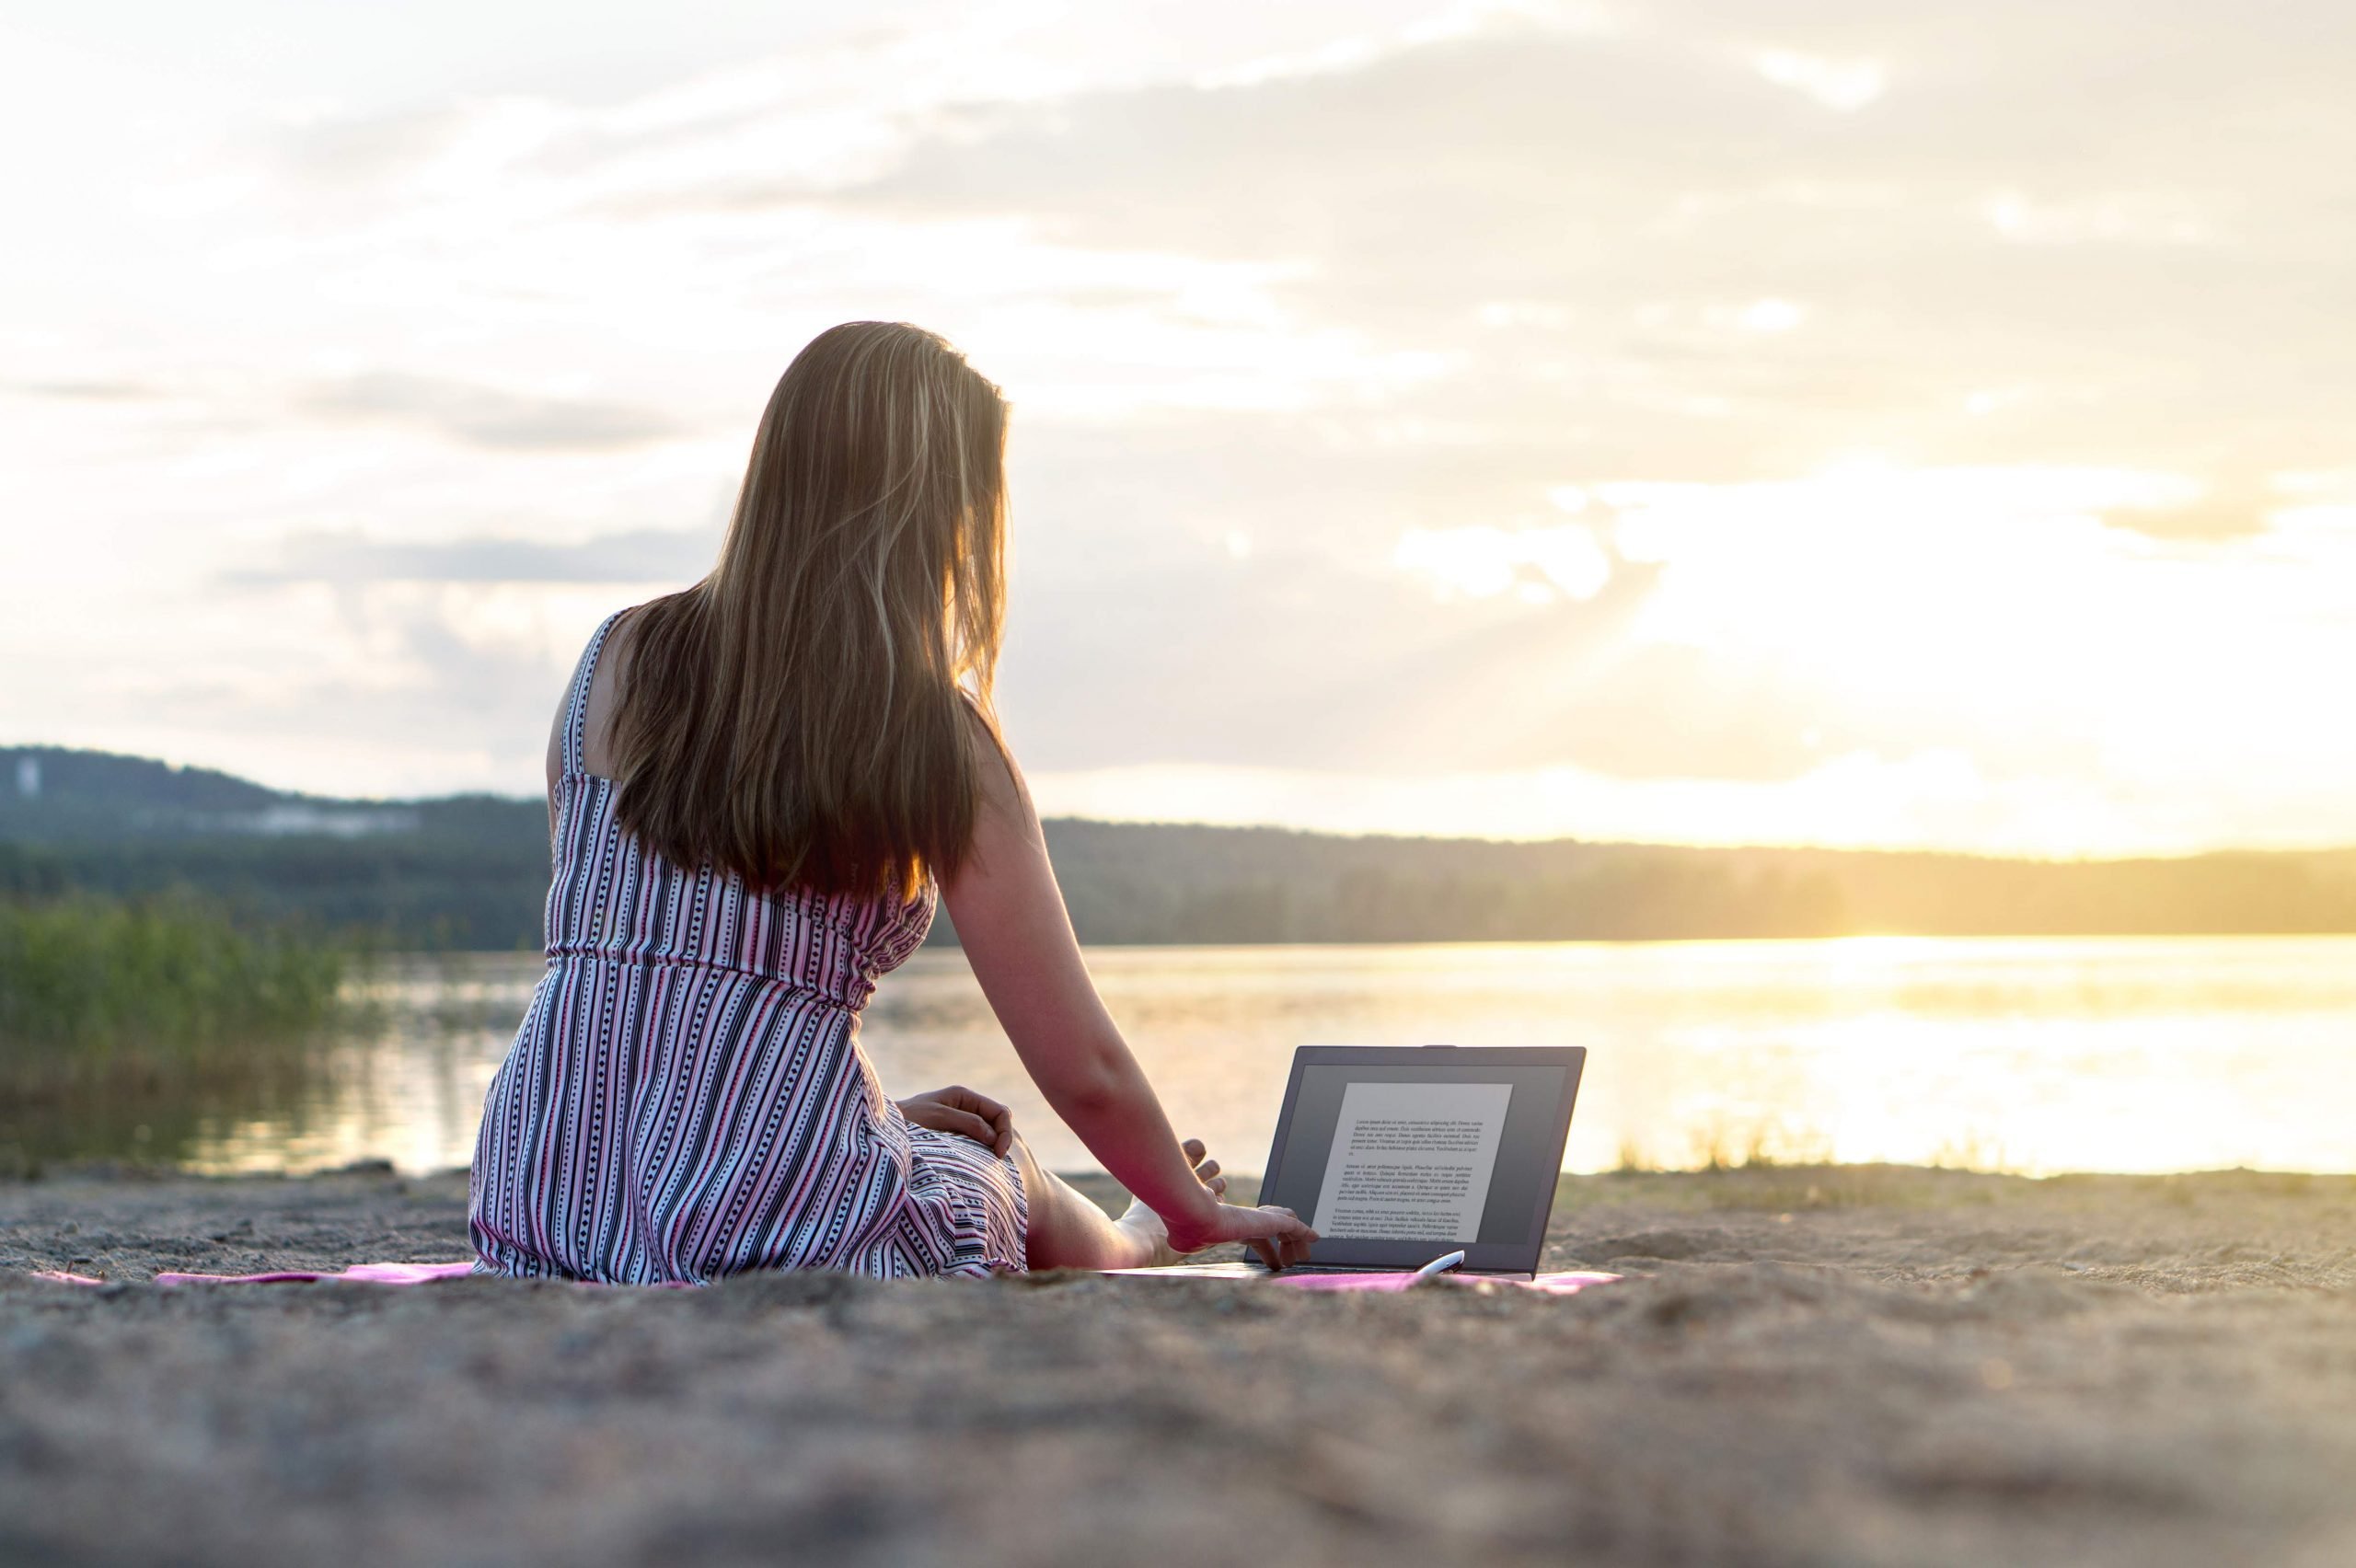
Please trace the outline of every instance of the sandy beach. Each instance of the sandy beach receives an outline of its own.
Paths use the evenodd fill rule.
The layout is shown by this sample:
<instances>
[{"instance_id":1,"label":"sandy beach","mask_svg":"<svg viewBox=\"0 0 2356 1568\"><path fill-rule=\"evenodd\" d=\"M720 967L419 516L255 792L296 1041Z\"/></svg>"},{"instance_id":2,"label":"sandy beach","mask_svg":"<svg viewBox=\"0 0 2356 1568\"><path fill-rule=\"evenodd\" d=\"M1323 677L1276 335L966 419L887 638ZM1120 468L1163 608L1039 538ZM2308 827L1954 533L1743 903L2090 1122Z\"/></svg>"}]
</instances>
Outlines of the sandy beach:
<instances>
[{"instance_id":1,"label":"sandy beach","mask_svg":"<svg viewBox=\"0 0 2356 1568\"><path fill-rule=\"evenodd\" d=\"M1451 1287L1386 1297L1317 1297L1272 1288L1054 1275L977 1284L889 1285L814 1274L741 1280L708 1292L640 1292L479 1280L408 1289L350 1286L164 1289L144 1283L158 1270L241 1271L462 1255L464 1179L361 1170L302 1180L213 1181L88 1171L0 1187L0 1562L319 1562L1339 1563L2349 1564L2356 1554L2356 1179L2246 1174L2030 1181L1894 1168L1565 1178L1546 1261L1627 1277L1568 1300ZM97 1290L34 1281L38 1267L106 1276Z\"/></svg>"}]
</instances>

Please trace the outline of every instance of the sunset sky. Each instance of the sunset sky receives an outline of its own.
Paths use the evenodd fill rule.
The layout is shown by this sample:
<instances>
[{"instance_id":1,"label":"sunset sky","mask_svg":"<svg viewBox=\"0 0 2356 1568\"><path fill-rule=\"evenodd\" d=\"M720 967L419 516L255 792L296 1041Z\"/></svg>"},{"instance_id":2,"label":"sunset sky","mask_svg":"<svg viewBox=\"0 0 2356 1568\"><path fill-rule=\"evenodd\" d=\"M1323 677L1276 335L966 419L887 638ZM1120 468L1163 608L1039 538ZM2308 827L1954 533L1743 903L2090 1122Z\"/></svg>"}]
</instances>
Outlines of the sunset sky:
<instances>
[{"instance_id":1,"label":"sunset sky","mask_svg":"<svg viewBox=\"0 0 2356 1568\"><path fill-rule=\"evenodd\" d=\"M11 6L0 21L0 740L129 750L336 795L533 790L560 681L597 618L706 569L768 389L802 343L839 319L904 317L946 333L1011 396L1016 568L1002 710L1044 810L1370 831L1949 847L2068 855L2356 841L2356 9L2339 0L2266 4L1433 4L375 5Z\"/></svg>"}]
</instances>

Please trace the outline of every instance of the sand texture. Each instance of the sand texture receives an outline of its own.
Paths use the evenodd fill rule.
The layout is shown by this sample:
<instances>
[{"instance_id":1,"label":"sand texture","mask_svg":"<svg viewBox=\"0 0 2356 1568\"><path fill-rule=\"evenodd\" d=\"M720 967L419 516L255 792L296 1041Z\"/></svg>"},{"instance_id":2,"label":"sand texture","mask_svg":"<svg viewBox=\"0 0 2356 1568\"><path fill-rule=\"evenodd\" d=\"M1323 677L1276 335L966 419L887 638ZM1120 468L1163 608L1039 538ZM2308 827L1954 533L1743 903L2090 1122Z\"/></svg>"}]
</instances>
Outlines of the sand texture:
<instances>
[{"instance_id":1,"label":"sand texture","mask_svg":"<svg viewBox=\"0 0 2356 1568\"><path fill-rule=\"evenodd\" d=\"M462 1255L464 1178L204 1181L85 1173L0 1187L0 1562L1106 1564L1343 1563L2356 1565L2356 1179L2246 1175L2031 1181L1891 1169L1566 1179L1547 1264L1620 1269L1628 1280L1568 1300L1437 1287L1392 1297L1311 1297L1263 1286L1054 1276L991 1283L887 1285L816 1274L745 1279L706 1292L643 1292L476 1280L410 1289L345 1286L162 1289L140 1282L157 1270L238 1271ZM70 1268L125 1283L78 1290L26 1278L32 1267Z\"/></svg>"}]
</instances>

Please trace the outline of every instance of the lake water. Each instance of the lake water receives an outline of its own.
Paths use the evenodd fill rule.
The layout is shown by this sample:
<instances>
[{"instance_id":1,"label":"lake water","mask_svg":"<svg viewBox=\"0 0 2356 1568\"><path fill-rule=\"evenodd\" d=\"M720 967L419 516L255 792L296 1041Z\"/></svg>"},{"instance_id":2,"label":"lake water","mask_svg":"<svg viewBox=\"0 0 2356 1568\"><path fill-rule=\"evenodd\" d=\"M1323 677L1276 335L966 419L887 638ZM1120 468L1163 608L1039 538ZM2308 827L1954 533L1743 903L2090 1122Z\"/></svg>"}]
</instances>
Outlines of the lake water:
<instances>
[{"instance_id":1,"label":"lake water","mask_svg":"<svg viewBox=\"0 0 2356 1568\"><path fill-rule=\"evenodd\" d=\"M1583 1044L1590 1052L1565 1164L1584 1172L1633 1164L1675 1169L1743 1159L1934 1163L2019 1171L2154 1171L2239 1167L2356 1171L2356 938L1965 940L1906 939L1687 943L1095 949L1091 969L1182 1132L1202 1136L1234 1170L1262 1166L1295 1044ZM395 964L379 981L382 1024L332 1049L292 1101L269 1110L200 1115L184 1154L200 1170L314 1169L379 1157L415 1171L466 1164L482 1097L542 967L537 957L500 955ZM867 1012L860 1039L895 1095L961 1081L1002 1098L1050 1167L1089 1170L1093 1161L1038 1101L957 951L928 949L886 980Z\"/></svg>"}]
</instances>

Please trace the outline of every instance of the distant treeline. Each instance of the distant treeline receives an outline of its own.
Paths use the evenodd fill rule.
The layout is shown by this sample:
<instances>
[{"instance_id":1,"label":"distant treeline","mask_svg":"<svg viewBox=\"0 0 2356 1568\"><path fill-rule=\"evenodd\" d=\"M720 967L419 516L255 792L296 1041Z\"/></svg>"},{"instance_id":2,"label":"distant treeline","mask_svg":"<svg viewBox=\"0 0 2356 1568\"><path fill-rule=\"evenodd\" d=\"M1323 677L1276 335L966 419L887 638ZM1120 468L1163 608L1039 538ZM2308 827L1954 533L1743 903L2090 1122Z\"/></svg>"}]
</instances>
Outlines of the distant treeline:
<instances>
[{"instance_id":1,"label":"distant treeline","mask_svg":"<svg viewBox=\"0 0 2356 1568\"><path fill-rule=\"evenodd\" d=\"M0 894L44 899L76 893L123 898L186 889L256 925L302 924L364 937L378 946L414 950L491 950L537 947L549 872L548 819L544 803L489 797L462 797L415 803L413 828L360 835L127 826L110 834L7 838L11 813L0 813Z\"/></svg>"},{"instance_id":2,"label":"distant treeline","mask_svg":"<svg viewBox=\"0 0 2356 1568\"><path fill-rule=\"evenodd\" d=\"M1930 854L1328 836L1276 831L1065 821L1046 826L1056 865L1083 938L1101 942L1515 940L1808 937L1878 933L1981 935L2304 933L2356 931L2356 850L2313 854L2220 854L2181 859L2051 862Z\"/></svg>"},{"instance_id":3,"label":"distant treeline","mask_svg":"<svg viewBox=\"0 0 2356 1568\"><path fill-rule=\"evenodd\" d=\"M1057 821L1047 824L1048 843L1082 940L1093 943L1223 943L1807 937L1866 933L2016 935L2356 931L2356 851L2079 862L2023 861L1953 855L1333 836L1273 830ZM138 894L188 888L262 919L306 921L404 949L536 949L548 870L546 806L539 801L472 796L391 804L291 798L224 775L88 752L0 750L0 894ZM37 793L19 787L25 759L38 767Z\"/></svg>"}]
</instances>

